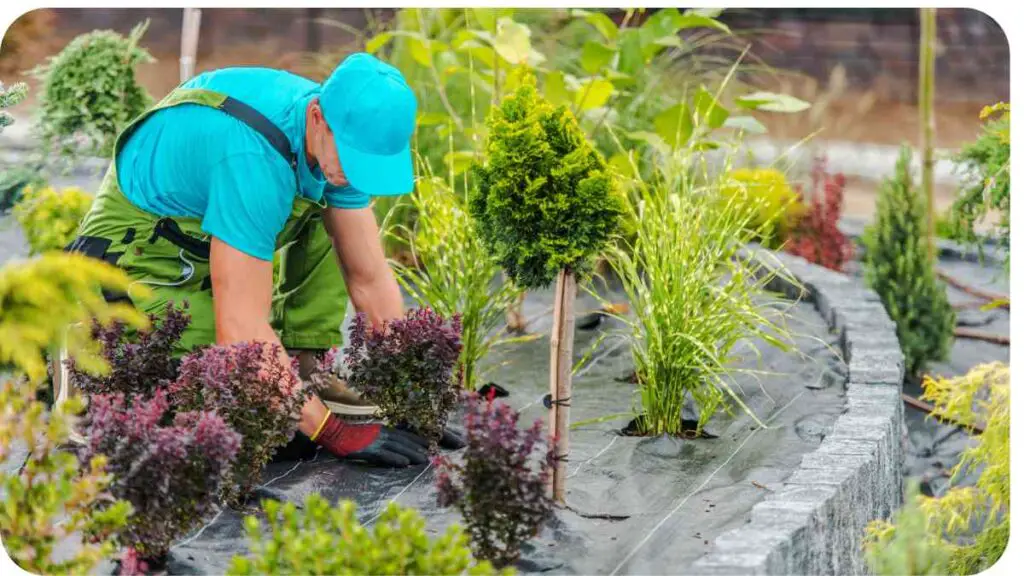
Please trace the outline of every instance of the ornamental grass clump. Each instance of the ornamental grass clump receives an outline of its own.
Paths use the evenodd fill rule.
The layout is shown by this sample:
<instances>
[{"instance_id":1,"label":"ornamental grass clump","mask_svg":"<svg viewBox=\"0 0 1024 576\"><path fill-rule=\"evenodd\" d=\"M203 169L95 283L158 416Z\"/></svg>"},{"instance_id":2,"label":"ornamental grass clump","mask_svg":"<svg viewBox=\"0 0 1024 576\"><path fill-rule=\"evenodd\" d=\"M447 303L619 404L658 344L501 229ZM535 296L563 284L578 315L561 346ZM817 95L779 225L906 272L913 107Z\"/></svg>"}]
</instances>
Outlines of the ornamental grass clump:
<instances>
[{"instance_id":1,"label":"ornamental grass clump","mask_svg":"<svg viewBox=\"0 0 1024 576\"><path fill-rule=\"evenodd\" d=\"M69 187L58 190L50 186L26 186L21 192L20 198L14 206L13 213L29 245L31 254L35 255L50 251L58 251L64 248L75 238L79 225L91 206L93 197L79 187Z\"/></svg>"},{"instance_id":2,"label":"ornamental grass clump","mask_svg":"<svg viewBox=\"0 0 1024 576\"><path fill-rule=\"evenodd\" d=\"M172 415L166 393L158 389L151 399L121 394L91 396L83 431L88 443L79 454L84 462L101 455L108 463L107 469L113 478L110 489L114 497L129 502L135 510L121 536L121 543L133 549L144 558L159 558L167 553L172 543L200 525L202 521L218 504L218 496L231 481L232 469L243 438L213 412L182 412Z\"/></svg>"},{"instance_id":3,"label":"ornamental grass clump","mask_svg":"<svg viewBox=\"0 0 1024 576\"><path fill-rule=\"evenodd\" d=\"M110 30L97 30L76 37L55 56L49 58L47 62L30 72L42 82L42 92L39 98L39 128L42 140L47 149L55 149L60 156L73 159L80 153L109 157L116 137L127 124L147 109L153 99L136 80L135 70L138 65L155 61L139 42L149 23L145 22L134 28L126 38Z\"/></svg>"},{"instance_id":4,"label":"ornamental grass clump","mask_svg":"<svg viewBox=\"0 0 1024 576\"><path fill-rule=\"evenodd\" d=\"M698 410L697 434L717 411L730 408L725 399L729 396L757 421L730 384L741 341L759 339L787 351L792 348L778 315L781 300L766 289L774 273L758 274L754 254L743 252L746 245L757 241L758 232L748 224L756 217L757 207L742 202L739 195L722 196L720 188L731 185L727 169L715 175L679 168L700 165L700 150L693 145L665 167L664 175L651 183L635 180L636 201L629 206L628 227L636 234L631 243L619 242L608 251L609 264L622 283L630 309L638 311L635 317L621 317L628 327L641 404L635 422L637 432L644 435L679 435L683 432L682 411L689 395Z\"/></svg>"},{"instance_id":5,"label":"ornamental grass clump","mask_svg":"<svg viewBox=\"0 0 1024 576\"><path fill-rule=\"evenodd\" d=\"M507 309L515 304L523 290L502 276L500 263L474 227L465 199L441 179L421 177L411 200L418 214L414 231L399 225L390 235L406 243L413 260L409 265L393 261L398 280L421 307L431 308L447 318L459 314L462 329L461 336L463 346L460 361L463 367L462 385L465 390L476 390L483 374L478 371L478 364L493 347L526 339L522 337L505 337L500 330Z\"/></svg>"},{"instance_id":6,"label":"ornamental grass clump","mask_svg":"<svg viewBox=\"0 0 1024 576\"><path fill-rule=\"evenodd\" d=\"M364 526L357 517L355 504L349 500L342 500L334 508L319 494L311 494L306 499L300 511L295 504L265 500L263 506L270 532L265 535L256 516L246 516L244 525L249 541L249 556L234 556L226 574L233 576L276 574L302 575L311 574L353 575L367 574L408 575L480 575L497 573L488 561L474 561L467 544L467 538L460 526L452 525L440 538L432 539L428 536L424 520L415 510L402 508L392 501L371 529Z\"/></svg>"},{"instance_id":7,"label":"ornamental grass clump","mask_svg":"<svg viewBox=\"0 0 1024 576\"><path fill-rule=\"evenodd\" d=\"M908 380L919 377L929 361L940 361L947 357L953 341L956 315L949 302L944 284L935 277L935 260L929 253L925 214L926 206L922 192L914 183L910 170L910 148L904 145L899 158L894 176L885 180L878 196L875 221L864 234L865 255L864 262L865 277L868 285L878 293L888 313L897 326L897 331L905 361L905 372Z\"/></svg>"},{"instance_id":8,"label":"ornamental grass clump","mask_svg":"<svg viewBox=\"0 0 1024 576\"><path fill-rule=\"evenodd\" d=\"M223 499L232 505L249 494L260 479L261 472L277 450L292 439L297 428L302 407L309 399L313 388L301 381L292 366L282 366L278 359L280 348L253 341L227 346L212 346L183 357L177 379L168 387L168 395L176 410L215 413L233 430L241 435L241 457L235 462L232 473L233 481L224 485Z\"/></svg>"},{"instance_id":9,"label":"ornamental grass clump","mask_svg":"<svg viewBox=\"0 0 1024 576\"><path fill-rule=\"evenodd\" d=\"M495 403L492 396L485 398L474 392L466 396L465 425L468 445L460 464L446 457L437 457L433 463L439 468L436 477L439 506L459 508L467 526L476 555L503 567L515 562L519 558L521 545L538 534L544 522L552 517L554 500L547 493L555 455L553 444L544 441L543 422L539 419L527 430L518 427L519 413L503 403Z\"/></svg>"},{"instance_id":10,"label":"ornamental grass clump","mask_svg":"<svg viewBox=\"0 0 1024 576\"><path fill-rule=\"evenodd\" d=\"M350 343L344 350L346 366L349 372L348 383L360 391L364 397L378 406L385 418L392 422L409 426L429 440L435 448L441 438L450 413L456 406L462 378L459 360L462 351L460 315L456 314L449 321L429 308L408 310L405 317L388 321L380 328L370 326L365 314L359 313L350 327Z\"/></svg>"}]
</instances>

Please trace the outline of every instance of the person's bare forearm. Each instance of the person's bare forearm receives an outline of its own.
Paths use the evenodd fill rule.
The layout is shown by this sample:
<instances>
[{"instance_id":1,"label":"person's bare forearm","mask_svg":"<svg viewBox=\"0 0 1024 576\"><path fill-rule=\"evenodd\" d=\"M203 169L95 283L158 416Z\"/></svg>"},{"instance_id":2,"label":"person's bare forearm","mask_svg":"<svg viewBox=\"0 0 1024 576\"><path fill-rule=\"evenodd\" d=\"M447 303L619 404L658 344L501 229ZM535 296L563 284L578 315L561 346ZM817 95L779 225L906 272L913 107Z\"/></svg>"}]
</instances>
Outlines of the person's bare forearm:
<instances>
[{"instance_id":1,"label":"person's bare forearm","mask_svg":"<svg viewBox=\"0 0 1024 576\"><path fill-rule=\"evenodd\" d=\"M350 295L353 305L357 312L365 313L373 326L381 326L384 321L399 318L404 314L404 304L399 286L397 282L389 270L374 282L362 284L358 283L349 286Z\"/></svg>"}]
</instances>

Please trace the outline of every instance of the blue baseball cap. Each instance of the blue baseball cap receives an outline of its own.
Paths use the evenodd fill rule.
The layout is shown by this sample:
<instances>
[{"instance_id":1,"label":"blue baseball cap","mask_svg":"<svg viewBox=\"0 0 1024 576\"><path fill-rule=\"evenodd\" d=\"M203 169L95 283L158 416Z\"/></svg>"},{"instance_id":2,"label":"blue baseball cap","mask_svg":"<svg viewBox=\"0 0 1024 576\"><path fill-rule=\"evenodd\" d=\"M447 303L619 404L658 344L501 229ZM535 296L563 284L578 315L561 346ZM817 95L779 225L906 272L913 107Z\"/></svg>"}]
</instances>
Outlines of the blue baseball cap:
<instances>
[{"instance_id":1,"label":"blue baseball cap","mask_svg":"<svg viewBox=\"0 0 1024 576\"><path fill-rule=\"evenodd\" d=\"M359 191L372 196L387 196L411 193L414 185L413 161L409 142L414 132L417 112L417 103L415 95L398 69L367 53L354 53L345 58L321 86L320 103L326 122L333 133L341 166L350 184Z\"/></svg>"}]
</instances>

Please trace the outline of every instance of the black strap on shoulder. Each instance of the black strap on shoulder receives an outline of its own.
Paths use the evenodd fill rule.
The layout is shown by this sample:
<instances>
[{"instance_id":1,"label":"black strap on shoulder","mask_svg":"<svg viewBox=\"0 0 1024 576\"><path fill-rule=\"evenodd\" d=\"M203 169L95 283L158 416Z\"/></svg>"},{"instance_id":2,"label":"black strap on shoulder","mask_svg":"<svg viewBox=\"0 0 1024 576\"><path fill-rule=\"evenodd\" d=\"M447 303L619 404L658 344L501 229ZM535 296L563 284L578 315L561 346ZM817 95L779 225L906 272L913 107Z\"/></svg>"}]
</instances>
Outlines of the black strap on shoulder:
<instances>
[{"instance_id":1,"label":"black strap on shoulder","mask_svg":"<svg viewBox=\"0 0 1024 576\"><path fill-rule=\"evenodd\" d=\"M297 159L284 132L258 111L254 108L228 95L218 109L243 122L266 138L271 145L289 164L294 169L297 165Z\"/></svg>"}]
</instances>

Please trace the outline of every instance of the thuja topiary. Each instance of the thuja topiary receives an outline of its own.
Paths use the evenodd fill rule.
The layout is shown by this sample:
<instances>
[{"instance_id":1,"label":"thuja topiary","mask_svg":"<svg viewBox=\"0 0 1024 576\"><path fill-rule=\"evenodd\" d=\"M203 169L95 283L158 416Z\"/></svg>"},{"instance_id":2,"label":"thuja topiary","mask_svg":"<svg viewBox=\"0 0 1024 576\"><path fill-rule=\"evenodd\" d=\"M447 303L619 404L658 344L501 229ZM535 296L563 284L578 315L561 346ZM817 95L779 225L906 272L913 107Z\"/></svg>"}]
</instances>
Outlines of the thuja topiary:
<instances>
[{"instance_id":1,"label":"thuja topiary","mask_svg":"<svg viewBox=\"0 0 1024 576\"><path fill-rule=\"evenodd\" d=\"M826 172L824 158L817 158L812 168L810 193L806 194L801 190L797 191L808 207L793 231L792 241L786 245L786 251L814 263L840 272L853 255L853 246L849 239L840 231L838 224L841 216L846 182L844 174L831 174Z\"/></svg>"},{"instance_id":2,"label":"thuja topiary","mask_svg":"<svg viewBox=\"0 0 1024 576\"><path fill-rule=\"evenodd\" d=\"M357 516L354 502L342 499L334 508L320 495L314 493L306 499L301 511L291 502L283 504L267 499L263 505L270 529L267 535L262 534L259 520L254 516L247 516L244 523L249 540L250 553L249 557L235 556L227 573L234 576L265 574L327 574L346 575L369 574L407 575L429 574L433 575L494 574L495 570L487 561L476 562L470 553L464 531L457 525L450 526L445 534L435 540L429 539L423 518L414 510L404 509L392 502L371 528L364 527Z\"/></svg>"},{"instance_id":3,"label":"thuja topiary","mask_svg":"<svg viewBox=\"0 0 1024 576\"><path fill-rule=\"evenodd\" d=\"M949 304L944 285L936 279L934 271L935 264L929 253L924 196L914 184L910 169L910 148L904 145L898 160L895 175L884 182L877 201L876 220L864 235L865 253L865 274L868 284L878 293L890 316L894 320L905 359L907 379L918 377L928 362L945 359L951 347L956 319L955 312Z\"/></svg>"},{"instance_id":4,"label":"thuja topiary","mask_svg":"<svg viewBox=\"0 0 1024 576\"><path fill-rule=\"evenodd\" d=\"M461 335L461 317L457 314L449 321L426 307L408 311L405 317L386 322L382 328L371 328L364 313L358 314L350 329L350 342L345 351L345 364L349 371L348 381L368 399L380 407L381 412L389 421L411 426L434 444L440 441L449 415L456 405L461 388L462 370L459 359L462 350Z\"/></svg>"},{"instance_id":5,"label":"thuja topiary","mask_svg":"<svg viewBox=\"0 0 1024 576\"><path fill-rule=\"evenodd\" d=\"M98 375L81 370L73 358L66 362L73 385L86 394L136 393L149 394L173 381L177 374L177 366L172 354L173 349L190 322L186 304L180 307L168 302L162 314L148 314L149 329L139 331L131 337L126 335L126 324L117 322L106 325L94 323L92 329L92 338L101 344L103 357L109 367L108 371Z\"/></svg>"},{"instance_id":6,"label":"thuja topiary","mask_svg":"<svg viewBox=\"0 0 1024 576\"><path fill-rule=\"evenodd\" d=\"M548 286L564 268L580 276L592 268L594 258L616 231L623 209L604 160L586 139L574 116L566 106L554 107L539 95L533 74L519 71L522 84L499 105L492 109L487 121L486 163L472 165L479 186L471 192L469 206L481 234L508 274L519 285L528 289Z\"/></svg>"},{"instance_id":7,"label":"thuja topiary","mask_svg":"<svg viewBox=\"0 0 1024 576\"><path fill-rule=\"evenodd\" d=\"M291 441L297 427L301 409L310 396L312 389L301 381L292 366L282 366L278 359L280 348L255 341L227 346L215 346L189 354L182 359L179 375L169 388L169 397L177 410L217 413L235 431L241 435L241 458L235 463L232 482L225 485L223 496L227 502L233 503L248 494L259 480L262 469L272 458L276 450Z\"/></svg>"},{"instance_id":8,"label":"thuja topiary","mask_svg":"<svg viewBox=\"0 0 1024 576\"><path fill-rule=\"evenodd\" d=\"M231 480L231 473L242 439L217 414L210 412L179 412L172 417L165 391L157 390L151 399L120 394L91 396L83 433L88 442L79 454L85 462L96 456L105 456L112 477L111 492L115 497L130 502L135 511L121 537L122 543L134 549L144 558L158 558L167 552L172 542L197 527L218 503L218 495Z\"/></svg>"},{"instance_id":9,"label":"thuja topiary","mask_svg":"<svg viewBox=\"0 0 1024 576\"><path fill-rule=\"evenodd\" d=\"M476 393L466 394L465 424L468 444L463 463L458 464L445 457L438 457L433 461L438 468L436 479L439 506L456 506L461 512L468 528L476 555L489 560L500 566L505 566L519 559L521 545L537 534L543 523L552 516L553 501L548 494L548 485L554 458L554 446L543 444L543 423L538 419L527 431L518 427L519 413L503 403L495 403L492 397L485 398ZM542 457L536 458L534 452L539 447L545 449Z\"/></svg>"},{"instance_id":10,"label":"thuja topiary","mask_svg":"<svg viewBox=\"0 0 1024 576\"><path fill-rule=\"evenodd\" d=\"M136 65L153 61L152 56L138 44L148 25L147 21L134 28L126 38L110 30L97 30L76 37L59 53L31 72L42 81L43 91L39 99L39 128L45 146L55 148L62 157L74 158L81 144L75 140L85 140L85 153L106 156L111 153L114 140L123 128L149 106L152 99L138 83L135 74Z\"/></svg>"}]
</instances>

